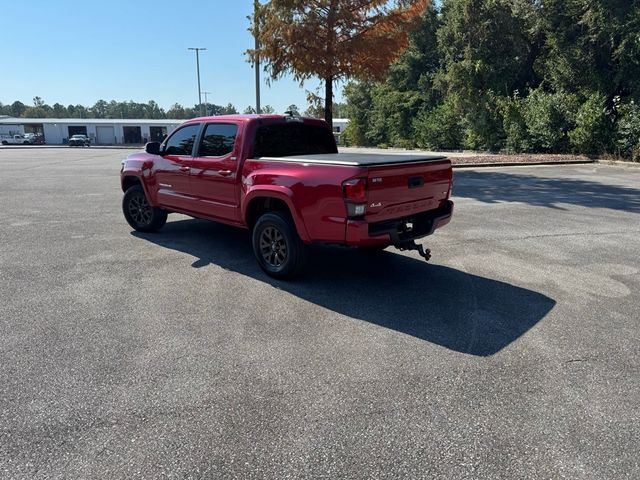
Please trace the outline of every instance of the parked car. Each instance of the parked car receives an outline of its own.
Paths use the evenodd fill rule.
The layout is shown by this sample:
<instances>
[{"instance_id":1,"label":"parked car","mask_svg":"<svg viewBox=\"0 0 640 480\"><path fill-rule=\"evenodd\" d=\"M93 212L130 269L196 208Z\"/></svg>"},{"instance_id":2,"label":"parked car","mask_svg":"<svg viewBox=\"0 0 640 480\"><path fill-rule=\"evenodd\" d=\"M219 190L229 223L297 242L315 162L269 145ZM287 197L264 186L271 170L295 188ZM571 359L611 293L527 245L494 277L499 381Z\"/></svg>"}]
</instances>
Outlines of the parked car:
<instances>
[{"instance_id":1,"label":"parked car","mask_svg":"<svg viewBox=\"0 0 640 480\"><path fill-rule=\"evenodd\" d=\"M415 242L449 223L453 212L453 204L450 200L452 185L451 161L441 156L363 154L339 154L331 128L323 121L290 116L233 115L189 120L176 129L162 144L155 142L148 143L144 152L132 154L122 162L121 185L124 195L122 206L125 219L138 232L155 232L164 225L171 211L249 229L252 233L253 250L259 266L269 275L279 278L291 277L302 270L308 245L314 243L333 244L376 250L392 245L402 250L415 250L428 260L431 253Z\"/></svg>"},{"instance_id":2,"label":"parked car","mask_svg":"<svg viewBox=\"0 0 640 480\"><path fill-rule=\"evenodd\" d=\"M77 134L72 136L69 140L69 147L78 146L84 147L85 146L90 147L90 139L85 135L79 134Z\"/></svg>"},{"instance_id":3,"label":"parked car","mask_svg":"<svg viewBox=\"0 0 640 480\"><path fill-rule=\"evenodd\" d=\"M33 144L33 140L24 136L25 135L16 134L14 135L8 135L0 137L0 142L1 140L2 145L18 145L22 144L26 145Z\"/></svg>"}]
</instances>

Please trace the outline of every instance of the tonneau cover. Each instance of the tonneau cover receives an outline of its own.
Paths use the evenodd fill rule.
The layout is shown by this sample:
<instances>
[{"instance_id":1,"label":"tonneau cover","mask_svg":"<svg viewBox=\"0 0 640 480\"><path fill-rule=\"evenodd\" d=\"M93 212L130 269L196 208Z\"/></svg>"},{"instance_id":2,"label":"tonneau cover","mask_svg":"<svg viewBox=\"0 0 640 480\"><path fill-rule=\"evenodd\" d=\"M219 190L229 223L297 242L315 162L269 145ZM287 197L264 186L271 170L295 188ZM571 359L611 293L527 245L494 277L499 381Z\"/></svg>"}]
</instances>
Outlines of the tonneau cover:
<instances>
[{"instance_id":1,"label":"tonneau cover","mask_svg":"<svg viewBox=\"0 0 640 480\"><path fill-rule=\"evenodd\" d=\"M335 165L358 166L375 166L420 163L443 160L447 158L444 156L433 156L414 154L379 154L357 153L338 153L334 154L305 155L282 157L261 157L260 160L269 161L281 161L301 163L331 164Z\"/></svg>"}]
</instances>

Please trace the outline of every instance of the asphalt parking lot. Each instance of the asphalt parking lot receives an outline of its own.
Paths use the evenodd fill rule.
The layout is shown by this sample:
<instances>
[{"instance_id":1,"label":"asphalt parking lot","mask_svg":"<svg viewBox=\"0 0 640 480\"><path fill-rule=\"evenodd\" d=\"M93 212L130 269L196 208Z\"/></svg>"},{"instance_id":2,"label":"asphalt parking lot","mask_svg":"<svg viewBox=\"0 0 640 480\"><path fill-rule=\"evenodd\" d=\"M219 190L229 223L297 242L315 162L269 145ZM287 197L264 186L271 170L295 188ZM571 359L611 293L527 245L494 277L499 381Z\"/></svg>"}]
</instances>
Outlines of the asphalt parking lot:
<instances>
[{"instance_id":1,"label":"asphalt parking lot","mask_svg":"<svg viewBox=\"0 0 640 480\"><path fill-rule=\"evenodd\" d=\"M344 249L316 248L305 278L290 284L266 278L254 262L247 232L175 214L159 235L134 234L120 214L119 164L125 150L0 148L0 478L532 478L640 478L640 169L601 165L457 170L454 221L427 241L434 254L429 266L416 255L389 250L377 258Z\"/></svg>"}]
</instances>

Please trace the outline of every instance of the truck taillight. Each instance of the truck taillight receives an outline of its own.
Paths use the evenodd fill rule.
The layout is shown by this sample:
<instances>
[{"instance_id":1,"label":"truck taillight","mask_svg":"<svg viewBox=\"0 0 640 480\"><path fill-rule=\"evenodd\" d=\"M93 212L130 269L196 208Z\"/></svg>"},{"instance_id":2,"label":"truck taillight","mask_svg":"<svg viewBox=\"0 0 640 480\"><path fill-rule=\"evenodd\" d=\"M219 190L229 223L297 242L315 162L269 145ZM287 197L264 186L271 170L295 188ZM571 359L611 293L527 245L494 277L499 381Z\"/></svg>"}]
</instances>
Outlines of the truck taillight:
<instances>
[{"instance_id":1,"label":"truck taillight","mask_svg":"<svg viewBox=\"0 0 640 480\"><path fill-rule=\"evenodd\" d=\"M356 202L367 202L367 182L366 178L356 178L358 179L353 179L343 182L343 188L344 196L347 201Z\"/></svg>"},{"instance_id":2,"label":"truck taillight","mask_svg":"<svg viewBox=\"0 0 640 480\"><path fill-rule=\"evenodd\" d=\"M351 217L359 217L365 214L367 199L367 178L357 178L343 182L343 192L346 204L348 216Z\"/></svg>"}]
</instances>

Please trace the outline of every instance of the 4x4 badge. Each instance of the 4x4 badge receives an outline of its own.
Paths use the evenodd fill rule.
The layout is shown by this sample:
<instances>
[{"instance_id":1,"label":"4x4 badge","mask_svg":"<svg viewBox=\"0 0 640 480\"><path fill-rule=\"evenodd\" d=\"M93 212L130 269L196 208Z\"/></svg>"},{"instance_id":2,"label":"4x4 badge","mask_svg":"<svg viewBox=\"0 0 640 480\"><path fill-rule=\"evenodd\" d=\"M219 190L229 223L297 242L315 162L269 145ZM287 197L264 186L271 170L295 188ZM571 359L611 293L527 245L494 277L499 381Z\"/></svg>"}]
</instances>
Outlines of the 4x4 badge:
<instances>
[{"instance_id":1,"label":"4x4 badge","mask_svg":"<svg viewBox=\"0 0 640 480\"><path fill-rule=\"evenodd\" d=\"M373 208L382 207L382 203L375 203L370 205L370 208Z\"/></svg>"}]
</instances>

